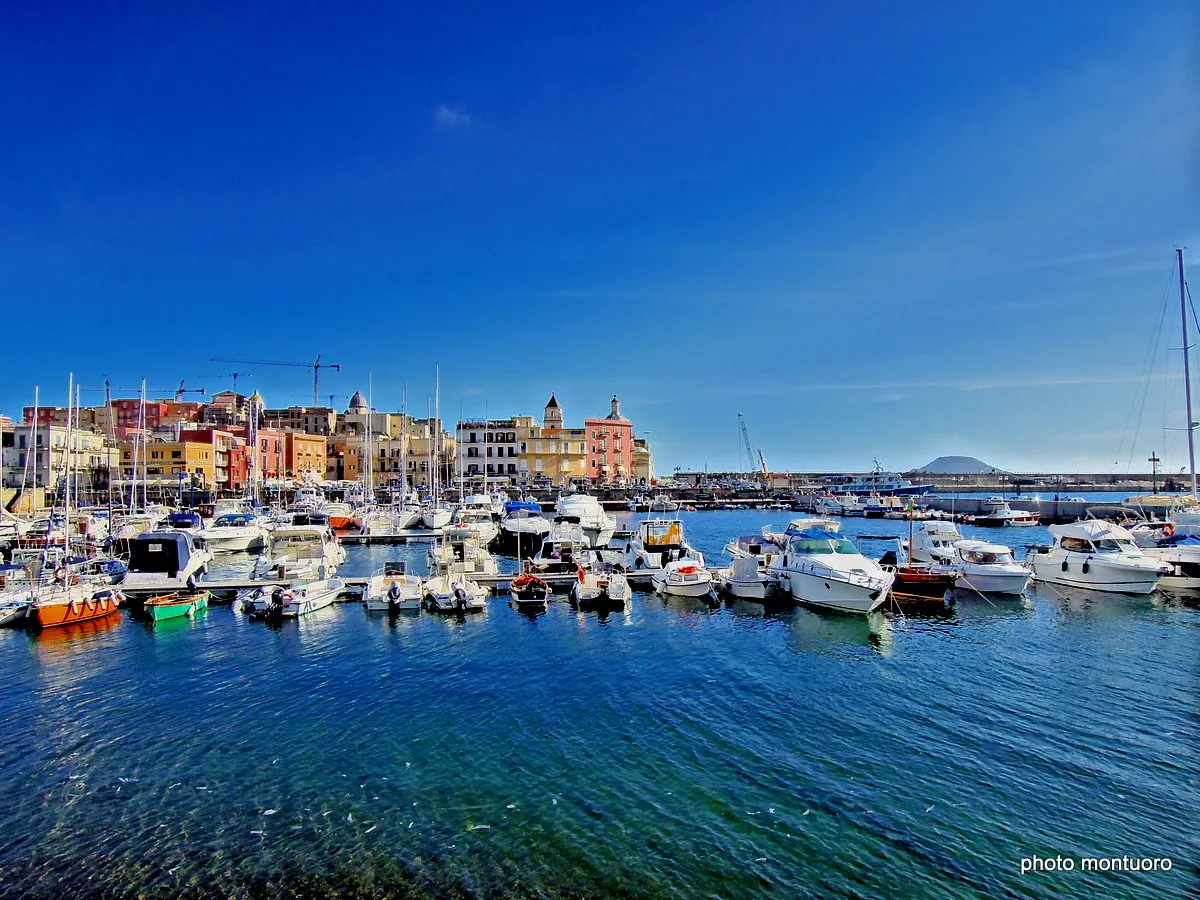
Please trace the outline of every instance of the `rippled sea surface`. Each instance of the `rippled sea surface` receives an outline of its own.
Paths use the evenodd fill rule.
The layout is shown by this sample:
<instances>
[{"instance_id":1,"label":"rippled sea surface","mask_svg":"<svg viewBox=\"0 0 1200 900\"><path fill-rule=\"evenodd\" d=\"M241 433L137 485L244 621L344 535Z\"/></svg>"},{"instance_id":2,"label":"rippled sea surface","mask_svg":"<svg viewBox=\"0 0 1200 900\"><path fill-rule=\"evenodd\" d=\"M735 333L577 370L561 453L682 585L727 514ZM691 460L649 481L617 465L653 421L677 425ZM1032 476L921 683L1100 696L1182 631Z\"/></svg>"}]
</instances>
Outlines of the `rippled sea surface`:
<instances>
[{"instance_id":1,"label":"rippled sea surface","mask_svg":"<svg viewBox=\"0 0 1200 900\"><path fill-rule=\"evenodd\" d=\"M190 621L165 622L152 629L128 619L43 633L1 632L0 895L41 897L316 896L975 897L1189 896L1197 887L1200 612L1186 602L1045 590L1018 601L963 597L946 615L852 617L739 603L719 607L636 594L626 614L575 614L564 601L531 619L493 596L485 614L463 620L419 614L389 620L346 602L274 630L217 605ZM787 521L788 512L684 513L692 540L716 562L726 539ZM1123 855L1172 859L1167 873L1020 872L1021 859ZM422 566L424 547L352 548L343 574L366 574L394 557ZM906 534L907 524L858 520L845 526L854 535ZM1022 545L1046 539L1044 529L979 532ZM887 546L869 538L862 547L878 556Z\"/></svg>"}]
</instances>

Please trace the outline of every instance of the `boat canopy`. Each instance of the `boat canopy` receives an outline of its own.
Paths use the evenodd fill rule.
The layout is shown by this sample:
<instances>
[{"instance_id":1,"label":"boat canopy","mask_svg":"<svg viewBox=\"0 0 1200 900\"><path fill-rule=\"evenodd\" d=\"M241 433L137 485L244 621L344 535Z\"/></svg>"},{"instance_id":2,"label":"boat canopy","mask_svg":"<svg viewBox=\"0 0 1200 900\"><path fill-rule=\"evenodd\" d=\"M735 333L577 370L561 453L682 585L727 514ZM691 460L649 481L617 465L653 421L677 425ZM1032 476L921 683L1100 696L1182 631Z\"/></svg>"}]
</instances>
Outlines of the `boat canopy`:
<instances>
[{"instance_id":1,"label":"boat canopy","mask_svg":"<svg viewBox=\"0 0 1200 900\"><path fill-rule=\"evenodd\" d=\"M504 510L506 515L518 511L526 511L541 514L542 508L537 502L515 501L511 501L505 504Z\"/></svg>"},{"instance_id":2,"label":"boat canopy","mask_svg":"<svg viewBox=\"0 0 1200 900\"><path fill-rule=\"evenodd\" d=\"M198 513L191 512L171 513L167 518L167 526L176 528L198 527L203 523Z\"/></svg>"},{"instance_id":3,"label":"boat canopy","mask_svg":"<svg viewBox=\"0 0 1200 900\"><path fill-rule=\"evenodd\" d=\"M130 543L130 570L142 573L162 573L174 578L190 559L191 549L186 535L177 533L154 532L136 537Z\"/></svg>"},{"instance_id":4,"label":"boat canopy","mask_svg":"<svg viewBox=\"0 0 1200 900\"><path fill-rule=\"evenodd\" d=\"M1092 541L1111 540L1133 542L1133 536L1128 530L1118 525L1100 520L1085 520L1072 523L1057 525L1050 525L1048 529L1055 538L1073 538Z\"/></svg>"},{"instance_id":5,"label":"boat canopy","mask_svg":"<svg viewBox=\"0 0 1200 900\"><path fill-rule=\"evenodd\" d=\"M252 513L244 513L231 513L218 516L212 523L212 527L243 527L257 523L257 516Z\"/></svg>"}]
</instances>

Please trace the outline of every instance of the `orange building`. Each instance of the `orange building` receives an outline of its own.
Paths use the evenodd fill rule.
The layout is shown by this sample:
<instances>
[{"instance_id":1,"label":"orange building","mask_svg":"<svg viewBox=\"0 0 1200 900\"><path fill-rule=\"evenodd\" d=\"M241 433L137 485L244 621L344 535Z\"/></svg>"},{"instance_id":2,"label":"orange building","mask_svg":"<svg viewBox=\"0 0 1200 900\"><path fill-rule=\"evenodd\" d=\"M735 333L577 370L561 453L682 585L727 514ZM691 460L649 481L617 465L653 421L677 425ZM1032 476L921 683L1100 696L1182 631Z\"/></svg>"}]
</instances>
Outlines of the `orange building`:
<instances>
[{"instance_id":1,"label":"orange building","mask_svg":"<svg viewBox=\"0 0 1200 900\"><path fill-rule=\"evenodd\" d=\"M327 457L326 438L321 435L316 435L295 431L283 432L285 439L285 474L289 477L300 477L306 472L311 473L319 479L325 479L327 467Z\"/></svg>"},{"instance_id":2,"label":"orange building","mask_svg":"<svg viewBox=\"0 0 1200 900\"><path fill-rule=\"evenodd\" d=\"M611 412L607 417L600 419L591 418L585 420L587 447L587 461L586 476L594 482L609 484L630 482L634 481L633 462L634 443L632 433L632 423L620 415L620 401L614 396L611 402Z\"/></svg>"}]
</instances>

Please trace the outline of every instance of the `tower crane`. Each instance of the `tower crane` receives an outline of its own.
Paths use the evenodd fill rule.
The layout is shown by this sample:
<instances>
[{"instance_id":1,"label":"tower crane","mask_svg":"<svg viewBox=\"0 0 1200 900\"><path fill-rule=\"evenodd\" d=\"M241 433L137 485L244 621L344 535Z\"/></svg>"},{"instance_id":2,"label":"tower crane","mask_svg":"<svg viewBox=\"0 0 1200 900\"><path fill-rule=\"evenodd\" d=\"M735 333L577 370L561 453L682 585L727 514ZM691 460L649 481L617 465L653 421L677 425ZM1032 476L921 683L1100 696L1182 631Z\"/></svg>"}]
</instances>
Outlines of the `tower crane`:
<instances>
[{"instance_id":1,"label":"tower crane","mask_svg":"<svg viewBox=\"0 0 1200 900\"><path fill-rule=\"evenodd\" d=\"M340 372L340 364L322 363L320 353L313 363L306 363L279 361L234 359L222 358L211 358L210 361L226 362L238 364L253 365L264 365L288 367L311 368L313 372L313 407L319 406L319 370L323 368L331 368Z\"/></svg>"},{"instance_id":2,"label":"tower crane","mask_svg":"<svg viewBox=\"0 0 1200 900\"><path fill-rule=\"evenodd\" d=\"M175 390L174 395L175 402L181 402L185 393L197 393L203 395L206 393L205 388L191 389L185 389L185 381L181 380L177 389Z\"/></svg>"},{"instance_id":3,"label":"tower crane","mask_svg":"<svg viewBox=\"0 0 1200 900\"><path fill-rule=\"evenodd\" d=\"M233 373L210 374L201 377L212 378L232 378L232 389L236 394L237 388L237 380L242 377L248 378L253 377L252 373L244 372L231 372Z\"/></svg>"}]
</instances>

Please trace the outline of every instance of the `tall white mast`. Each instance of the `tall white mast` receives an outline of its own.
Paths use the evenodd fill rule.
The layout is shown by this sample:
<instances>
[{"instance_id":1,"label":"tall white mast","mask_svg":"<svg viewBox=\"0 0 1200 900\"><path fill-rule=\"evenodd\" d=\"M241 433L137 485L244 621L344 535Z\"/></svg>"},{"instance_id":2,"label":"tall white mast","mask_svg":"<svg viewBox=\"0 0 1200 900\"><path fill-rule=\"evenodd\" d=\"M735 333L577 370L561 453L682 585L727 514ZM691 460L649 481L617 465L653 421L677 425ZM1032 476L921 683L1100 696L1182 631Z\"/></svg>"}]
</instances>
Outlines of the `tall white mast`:
<instances>
[{"instance_id":1,"label":"tall white mast","mask_svg":"<svg viewBox=\"0 0 1200 900\"><path fill-rule=\"evenodd\" d=\"M433 501L434 509L438 509L438 490L440 479L440 436L441 432L440 421L440 365L435 362L435 369L434 436L433 445L434 449L433 472Z\"/></svg>"},{"instance_id":2,"label":"tall white mast","mask_svg":"<svg viewBox=\"0 0 1200 900\"><path fill-rule=\"evenodd\" d=\"M1177 248L1178 276L1179 281L1185 382L1186 424L1191 482L1191 495L1194 500L1197 494L1197 486L1194 441L1194 432L1196 425L1193 416L1190 380L1190 367L1187 320L1186 284L1184 275L1183 248Z\"/></svg>"},{"instance_id":3,"label":"tall white mast","mask_svg":"<svg viewBox=\"0 0 1200 900\"><path fill-rule=\"evenodd\" d=\"M72 463L72 442L73 438L72 425L72 419L74 404L74 384L73 373L69 373L68 401L66 427L66 454L64 467L66 475L66 480L64 494L64 511L65 515L64 538L64 557L70 558L70 530Z\"/></svg>"},{"instance_id":4,"label":"tall white mast","mask_svg":"<svg viewBox=\"0 0 1200 900\"><path fill-rule=\"evenodd\" d=\"M30 428L26 434L28 446L25 463L23 470L21 492L23 497L27 486L29 473L33 472L33 480L35 489L38 470L36 459L39 409L39 388L35 385L35 396L33 420Z\"/></svg>"}]
</instances>

